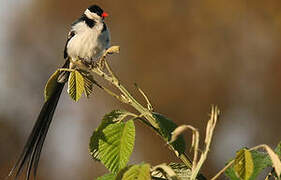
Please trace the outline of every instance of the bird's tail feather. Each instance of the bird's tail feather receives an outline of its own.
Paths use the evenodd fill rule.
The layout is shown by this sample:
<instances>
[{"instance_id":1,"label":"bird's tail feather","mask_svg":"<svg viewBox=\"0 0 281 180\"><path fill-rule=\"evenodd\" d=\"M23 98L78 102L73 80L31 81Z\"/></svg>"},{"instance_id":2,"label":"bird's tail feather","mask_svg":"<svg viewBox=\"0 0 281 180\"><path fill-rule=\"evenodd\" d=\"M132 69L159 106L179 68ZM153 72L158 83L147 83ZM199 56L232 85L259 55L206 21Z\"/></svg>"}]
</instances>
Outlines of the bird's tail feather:
<instances>
[{"instance_id":1,"label":"bird's tail feather","mask_svg":"<svg viewBox=\"0 0 281 180\"><path fill-rule=\"evenodd\" d=\"M51 122L58 102L64 86L64 83L59 83L57 82L55 90L51 96L44 104L39 115L30 135L18 160L15 165L10 172L9 176L10 176L16 171L15 179L17 179L20 174L22 173L23 169L27 163L26 180L29 180L32 168L33 170L33 174L35 178L42 148ZM69 63L70 62L66 62L63 68L68 67Z\"/></svg>"}]
</instances>

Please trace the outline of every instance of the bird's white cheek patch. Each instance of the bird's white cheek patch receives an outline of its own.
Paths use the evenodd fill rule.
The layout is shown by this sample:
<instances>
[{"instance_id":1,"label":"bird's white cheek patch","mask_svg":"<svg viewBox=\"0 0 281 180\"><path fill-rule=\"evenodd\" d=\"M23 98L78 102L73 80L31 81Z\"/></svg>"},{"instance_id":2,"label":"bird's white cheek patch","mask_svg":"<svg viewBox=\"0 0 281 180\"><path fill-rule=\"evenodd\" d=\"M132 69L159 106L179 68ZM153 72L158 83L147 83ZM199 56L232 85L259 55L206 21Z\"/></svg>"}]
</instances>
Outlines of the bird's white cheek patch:
<instances>
[{"instance_id":1,"label":"bird's white cheek patch","mask_svg":"<svg viewBox=\"0 0 281 180\"><path fill-rule=\"evenodd\" d=\"M84 13L88 18L94 20L94 19L98 20L102 18L95 13L92 13L91 11L87 9Z\"/></svg>"}]
</instances>

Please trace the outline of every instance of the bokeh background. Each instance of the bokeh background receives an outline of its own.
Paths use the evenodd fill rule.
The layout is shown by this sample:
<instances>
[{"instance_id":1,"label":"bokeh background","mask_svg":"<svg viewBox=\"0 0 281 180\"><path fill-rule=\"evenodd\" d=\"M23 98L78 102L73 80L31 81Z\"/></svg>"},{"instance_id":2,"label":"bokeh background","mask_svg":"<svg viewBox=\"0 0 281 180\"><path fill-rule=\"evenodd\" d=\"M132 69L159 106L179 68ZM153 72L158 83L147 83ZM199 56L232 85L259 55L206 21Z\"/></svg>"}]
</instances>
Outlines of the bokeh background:
<instances>
[{"instance_id":1,"label":"bokeh background","mask_svg":"<svg viewBox=\"0 0 281 180\"><path fill-rule=\"evenodd\" d=\"M190 124L198 128L203 134L211 104L218 104L222 111L222 115L217 127L208 160L203 169L203 173L208 177L212 177L234 155L236 150L245 146L250 147L264 143L274 147L281 139L280 131L281 115L281 1L277 0L237 0L233 1L215 0L176 0L108 1L30 0L1 0L0 5L0 180L6 176L19 155L43 103L43 88L49 76L64 62L63 57L64 44L71 23L82 14L86 7L94 3L101 5L110 15L106 21L112 33L112 45L121 45L121 53L112 57L110 63L122 82L140 101L144 102L134 88L133 83L137 83L147 93L156 111L168 116L178 124ZM72 102L65 90L58 106L42 152L38 175L39 180L58 180L62 179L75 180L93 179L107 172L103 165L92 160L88 153L88 142L93 130L97 127L103 115L115 108L128 108L97 88L91 99L84 98L77 103ZM154 165L165 162L179 162L173 153L167 149L164 142L141 124L137 124L136 145L130 163L148 162ZM185 136L190 141L189 133Z\"/></svg>"}]
</instances>

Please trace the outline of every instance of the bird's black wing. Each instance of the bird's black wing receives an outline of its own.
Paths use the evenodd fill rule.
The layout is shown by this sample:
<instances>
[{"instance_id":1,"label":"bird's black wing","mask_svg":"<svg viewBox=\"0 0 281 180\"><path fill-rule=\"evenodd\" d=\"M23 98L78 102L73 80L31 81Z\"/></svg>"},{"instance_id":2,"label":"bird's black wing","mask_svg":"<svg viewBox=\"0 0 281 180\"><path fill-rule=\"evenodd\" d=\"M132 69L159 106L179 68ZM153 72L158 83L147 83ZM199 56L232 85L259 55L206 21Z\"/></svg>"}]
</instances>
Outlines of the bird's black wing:
<instances>
[{"instance_id":1,"label":"bird's black wing","mask_svg":"<svg viewBox=\"0 0 281 180\"><path fill-rule=\"evenodd\" d=\"M76 34L77 33L73 30L71 30L68 34L67 39L64 50L64 58L67 59L68 58L67 47L68 43L72 37L73 38Z\"/></svg>"}]
</instances>

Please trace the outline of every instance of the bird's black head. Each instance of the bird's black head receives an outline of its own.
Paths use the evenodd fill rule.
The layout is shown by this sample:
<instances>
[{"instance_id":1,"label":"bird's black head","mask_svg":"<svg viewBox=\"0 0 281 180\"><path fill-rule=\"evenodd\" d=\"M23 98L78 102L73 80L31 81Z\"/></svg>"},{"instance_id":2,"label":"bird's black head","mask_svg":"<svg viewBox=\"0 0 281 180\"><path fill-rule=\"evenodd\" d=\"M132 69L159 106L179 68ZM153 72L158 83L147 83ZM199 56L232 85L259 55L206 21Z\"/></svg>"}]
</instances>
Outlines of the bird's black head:
<instances>
[{"instance_id":1,"label":"bird's black head","mask_svg":"<svg viewBox=\"0 0 281 180\"><path fill-rule=\"evenodd\" d=\"M96 5L93 5L89 7L88 10L92 13L96 13L98 15L102 17L103 12L104 12L100 7Z\"/></svg>"},{"instance_id":2,"label":"bird's black head","mask_svg":"<svg viewBox=\"0 0 281 180\"><path fill-rule=\"evenodd\" d=\"M89 19L96 20L101 20L99 19L103 20L106 16L107 18L108 14L102 10L99 6L95 5L90 6L89 9L88 7L84 13Z\"/></svg>"}]
</instances>

